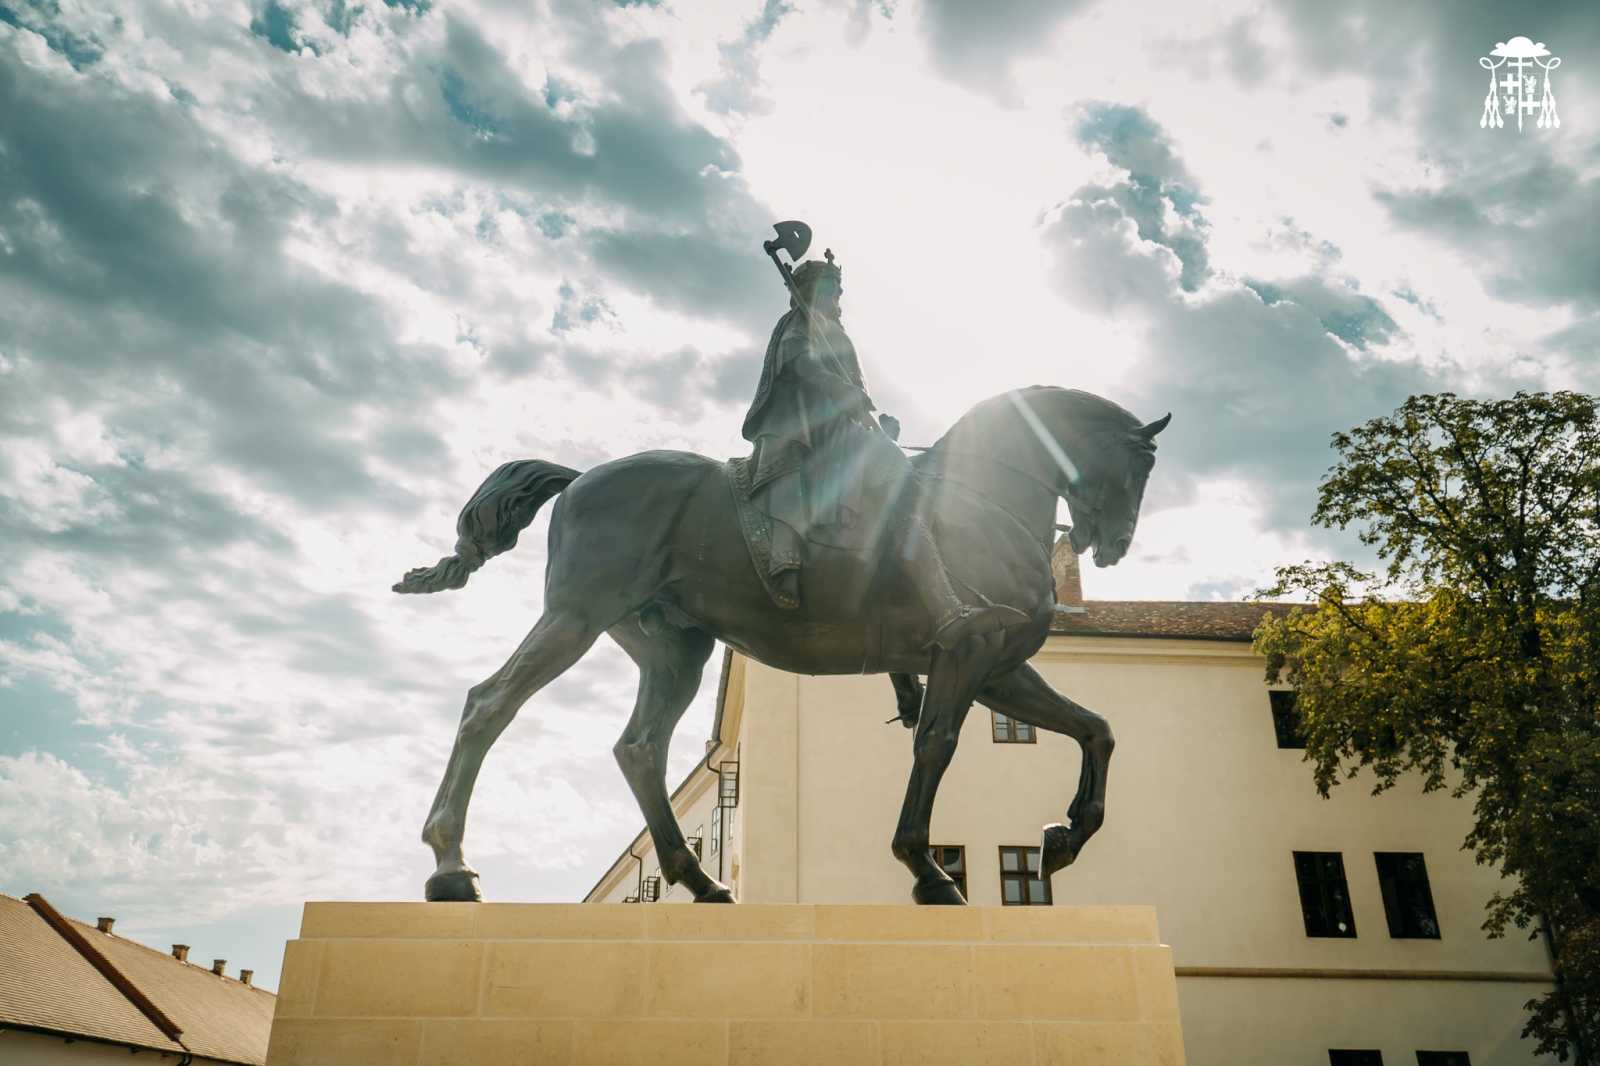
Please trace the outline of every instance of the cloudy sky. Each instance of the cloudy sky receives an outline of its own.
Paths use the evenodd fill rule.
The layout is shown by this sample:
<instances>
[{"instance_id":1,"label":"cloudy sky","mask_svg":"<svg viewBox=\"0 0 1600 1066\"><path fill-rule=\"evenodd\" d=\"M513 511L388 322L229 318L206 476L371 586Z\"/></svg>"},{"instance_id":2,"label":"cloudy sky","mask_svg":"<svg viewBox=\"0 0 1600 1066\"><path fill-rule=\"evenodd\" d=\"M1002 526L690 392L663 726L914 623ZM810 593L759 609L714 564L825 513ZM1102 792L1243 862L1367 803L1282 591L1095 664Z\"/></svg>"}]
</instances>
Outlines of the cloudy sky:
<instances>
[{"instance_id":1,"label":"cloudy sky","mask_svg":"<svg viewBox=\"0 0 1600 1066\"><path fill-rule=\"evenodd\" d=\"M787 300L759 245L778 218L805 218L845 268L845 314L879 405L902 418L907 443L928 443L976 399L1033 382L1091 388L1151 419L1171 410L1138 539L1120 567L1086 575L1092 598L1238 598L1277 564L1349 549L1305 525L1330 432L1387 411L1417 390L1504 394L1520 387L1595 387L1600 351L1600 20L1583 0L1518 8L1503 3L838 0L627 3L407 0L0 0L0 892L42 891L69 914L120 916L119 931L257 968L270 986L305 898L417 899L432 858L417 839L467 687L497 667L540 613L545 519L461 593L401 599L389 583L449 550L456 510L486 472L507 458L541 457L582 468L647 447L732 455L768 330ZM577 899L640 824L610 750L632 702L633 670L615 647L602 646L525 709L484 770L467 845L494 899ZM1477 59L1514 34L1545 42L1564 62L1554 78L1561 128L1479 129L1488 78ZM680 732L671 780L691 765L710 724L710 680Z\"/></svg>"}]
</instances>

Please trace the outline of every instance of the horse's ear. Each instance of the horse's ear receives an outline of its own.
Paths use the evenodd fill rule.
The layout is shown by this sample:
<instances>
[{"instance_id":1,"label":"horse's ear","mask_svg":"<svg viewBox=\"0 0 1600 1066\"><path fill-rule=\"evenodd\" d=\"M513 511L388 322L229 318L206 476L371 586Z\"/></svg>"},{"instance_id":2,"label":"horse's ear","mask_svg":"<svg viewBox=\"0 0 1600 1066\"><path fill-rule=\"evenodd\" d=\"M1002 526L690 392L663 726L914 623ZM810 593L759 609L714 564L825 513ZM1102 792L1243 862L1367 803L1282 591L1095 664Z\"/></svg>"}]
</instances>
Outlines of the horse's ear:
<instances>
[{"instance_id":1,"label":"horse's ear","mask_svg":"<svg viewBox=\"0 0 1600 1066\"><path fill-rule=\"evenodd\" d=\"M1147 440L1151 440L1169 425L1172 416L1170 412L1163 417L1148 424L1139 427L1131 431L1133 435Z\"/></svg>"}]
</instances>

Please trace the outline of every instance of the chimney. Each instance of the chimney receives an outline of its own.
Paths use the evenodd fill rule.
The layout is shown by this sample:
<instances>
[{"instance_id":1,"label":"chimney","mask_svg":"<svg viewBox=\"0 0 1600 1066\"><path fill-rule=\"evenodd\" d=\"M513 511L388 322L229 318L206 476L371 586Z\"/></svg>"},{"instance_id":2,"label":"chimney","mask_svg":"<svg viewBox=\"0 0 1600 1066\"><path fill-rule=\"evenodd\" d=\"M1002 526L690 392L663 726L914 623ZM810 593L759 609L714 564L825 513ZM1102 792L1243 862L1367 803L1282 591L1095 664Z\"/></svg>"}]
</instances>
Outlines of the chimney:
<instances>
[{"instance_id":1,"label":"chimney","mask_svg":"<svg viewBox=\"0 0 1600 1066\"><path fill-rule=\"evenodd\" d=\"M99 932L110 935L112 934L115 918L106 916L97 917L97 928Z\"/></svg>"},{"instance_id":2,"label":"chimney","mask_svg":"<svg viewBox=\"0 0 1600 1066\"><path fill-rule=\"evenodd\" d=\"M188 957L190 946L185 944L172 944L171 955L180 962L186 962Z\"/></svg>"},{"instance_id":3,"label":"chimney","mask_svg":"<svg viewBox=\"0 0 1600 1066\"><path fill-rule=\"evenodd\" d=\"M223 975L226 963L226 959L214 959L212 967L212 972L219 976Z\"/></svg>"},{"instance_id":4,"label":"chimney","mask_svg":"<svg viewBox=\"0 0 1600 1066\"><path fill-rule=\"evenodd\" d=\"M1052 552L1051 569L1055 583L1058 608L1069 613L1085 613L1085 608L1077 553L1071 549L1068 537L1063 535L1057 542Z\"/></svg>"},{"instance_id":5,"label":"chimney","mask_svg":"<svg viewBox=\"0 0 1600 1066\"><path fill-rule=\"evenodd\" d=\"M240 969L239 980L244 986L251 986L253 978L253 969Z\"/></svg>"}]
</instances>

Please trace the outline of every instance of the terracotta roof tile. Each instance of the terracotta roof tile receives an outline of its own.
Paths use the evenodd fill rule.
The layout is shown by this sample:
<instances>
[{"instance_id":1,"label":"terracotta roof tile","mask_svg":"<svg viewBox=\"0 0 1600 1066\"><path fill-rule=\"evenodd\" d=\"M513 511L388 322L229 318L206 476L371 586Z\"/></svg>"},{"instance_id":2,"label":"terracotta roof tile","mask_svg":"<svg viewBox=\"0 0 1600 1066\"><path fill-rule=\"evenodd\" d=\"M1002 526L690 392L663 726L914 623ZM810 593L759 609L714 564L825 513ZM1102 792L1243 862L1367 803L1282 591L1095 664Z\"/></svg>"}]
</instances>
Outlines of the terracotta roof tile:
<instances>
[{"instance_id":1,"label":"terracotta roof tile","mask_svg":"<svg viewBox=\"0 0 1600 1066\"><path fill-rule=\"evenodd\" d=\"M73 920L71 925L122 974L182 1030L176 1042L168 1038L27 903L0 893L0 1022L177 1053L187 1051L202 1058L260 1066L264 1061L276 999L273 994L175 958L169 954Z\"/></svg>"},{"instance_id":2,"label":"terracotta roof tile","mask_svg":"<svg viewBox=\"0 0 1600 1066\"><path fill-rule=\"evenodd\" d=\"M185 1048L169 1039L25 902L0 893L0 1023L23 1026L179 1053Z\"/></svg>"},{"instance_id":3,"label":"terracotta roof tile","mask_svg":"<svg viewBox=\"0 0 1600 1066\"><path fill-rule=\"evenodd\" d=\"M1249 642L1255 629L1266 615L1282 615L1297 604L1269 602L1086 600L1084 613L1057 612L1051 627L1051 633L1066 635L1191 639Z\"/></svg>"},{"instance_id":4,"label":"terracotta roof tile","mask_svg":"<svg viewBox=\"0 0 1600 1066\"><path fill-rule=\"evenodd\" d=\"M213 973L210 968L179 961L170 954L121 937L100 932L94 927L75 922L81 933L183 1030L179 1040L194 1055L232 1062L263 1064L276 1001L274 994Z\"/></svg>"}]
</instances>

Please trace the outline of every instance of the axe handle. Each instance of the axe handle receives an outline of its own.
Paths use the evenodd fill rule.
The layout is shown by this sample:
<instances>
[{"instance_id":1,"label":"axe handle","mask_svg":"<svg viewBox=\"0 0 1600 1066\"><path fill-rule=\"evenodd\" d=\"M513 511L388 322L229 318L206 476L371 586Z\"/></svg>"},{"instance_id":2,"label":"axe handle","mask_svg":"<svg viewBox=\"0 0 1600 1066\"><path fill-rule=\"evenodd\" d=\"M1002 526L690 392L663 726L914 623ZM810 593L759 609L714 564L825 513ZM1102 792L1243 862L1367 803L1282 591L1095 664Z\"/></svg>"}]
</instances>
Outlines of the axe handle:
<instances>
[{"instance_id":1,"label":"axe handle","mask_svg":"<svg viewBox=\"0 0 1600 1066\"><path fill-rule=\"evenodd\" d=\"M810 310L796 288L793 278L792 268L781 261L777 255L778 246L776 241L764 242L763 247L774 263L783 279L787 289L799 308L805 311L809 317Z\"/></svg>"}]
</instances>

